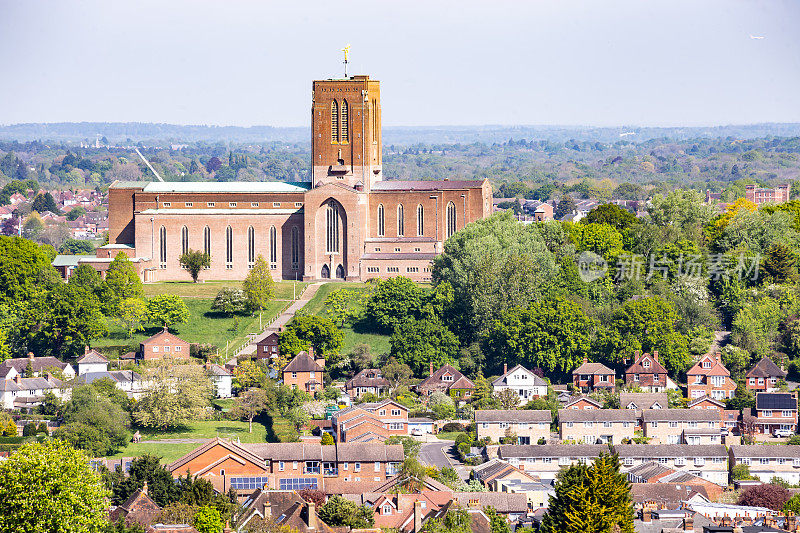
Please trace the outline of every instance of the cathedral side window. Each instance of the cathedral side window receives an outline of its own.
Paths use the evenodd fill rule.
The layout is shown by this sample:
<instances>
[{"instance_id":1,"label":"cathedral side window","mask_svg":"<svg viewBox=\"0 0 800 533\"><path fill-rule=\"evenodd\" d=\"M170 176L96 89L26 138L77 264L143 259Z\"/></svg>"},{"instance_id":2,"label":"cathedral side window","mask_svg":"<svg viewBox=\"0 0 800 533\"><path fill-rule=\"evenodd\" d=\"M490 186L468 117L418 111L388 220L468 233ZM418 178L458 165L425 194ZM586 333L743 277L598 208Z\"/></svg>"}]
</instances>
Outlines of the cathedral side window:
<instances>
[{"instance_id":1,"label":"cathedral side window","mask_svg":"<svg viewBox=\"0 0 800 533\"><path fill-rule=\"evenodd\" d=\"M277 231L275 226L271 226L270 231L270 269L277 269Z\"/></svg>"},{"instance_id":2,"label":"cathedral side window","mask_svg":"<svg viewBox=\"0 0 800 533\"><path fill-rule=\"evenodd\" d=\"M254 239L255 232L253 227L249 225L247 234L248 236L248 267L251 268L254 266L255 258L255 237Z\"/></svg>"},{"instance_id":3,"label":"cathedral side window","mask_svg":"<svg viewBox=\"0 0 800 533\"><path fill-rule=\"evenodd\" d=\"M341 105L340 124L340 140L343 144L349 142L349 129L348 104L346 100L343 100Z\"/></svg>"},{"instance_id":4,"label":"cathedral side window","mask_svg":"<svg viewBox=\"0 0 800 533\"><path fill-rule=\"evenodd\" d=\"M233 269L233 237L232 230L231 226L227 226L226 231L226 269Z\"/></svg>"},{"instance_id":5,"label":"cathedral side window","mask_svg":"<svg viewBox=\"0 0 800 533\"><path fill-rule=\"evenodd\" d=\"M160 258L160 262L159 267L164 270L167 266L167 241L166 243L167 234L165 226L161 226L159 232L160 241L159 244Z\"/></svg>"},{"instance_id":6,"label":"cathedral side window","mask_svg":"<svg viewBox=\"0 0 800 533\"><path fill-rule=\"evenodd\" d=\"M377 213L377 226L378 236L383 237L385 234L385 225L384 206L379 203Z\"/></svg>"},{"instance_id":7,"label":"cathedral side window","mask_svg":"<svg viewBox=\"0 0 800 533\"><path fill-rule=\"evenodd\" d=\"M449 202L446 208L446 239L453 235L456 231L456 208L454 202Z\"/></svg>"},{"instance_id":8,"label":"cathedral side window","mask_svg":"<svg viewBox=\"0 0 800 533\"><path fill-rule=\"evenodd\" d=\"M188 239L188 226L183 226L181 230L181 245L182 254L186 254L189 250Z\"/></svg>"},{"instance_id":9,"label":"cathedral side window","mask_svg":"<svg viewBox=\"0 0 800 533\"><path fill-rule=\"evenodd\" d=\"M417 236L424 236L424 208L420 203L417 207Z\"/></svg>"},{"instance_id":10,"label":"cathedral side window","mask_svg":"<svg viewBox=\"0 0 800 533\"><path fill-rule=\"evenodd\" d=\"M331 201L328 205L326 212L326 235L327 253L339 253L339 242L338 205Z\"/></svg>"},{"instance_id":11,"label":"cathedral side window","mask_svg":"<svg viewBox=\"0 0 800 533\"><path fill-rule=\"evenodd\" d=\"M296 271L299 267L299 229L297 226L293 226L291 232L291 268Z\"/></svg>"},{"instance_id":12,"label":"cathedral side window","mask_svg":"<svg viewBox=\"0 0 800 533\"><path fill-rule=\"evenodd\" d=\"M203 245L204 253L210 257L211 253L211 232L209 226L205 226L203 233ZM210 267L205 267L203 268L207 269Z\"/></svg>"},{"instance_id":13,"label":"cathedral side window","mask_svg":"<svg viewBox=\"0 0 800 533\"><path fill-rule=\"evenodd\" d=\"M338 102L334 99L331 104L331 142L335 143L339 142L339 115Z\"/></svg>"},{"instance_id":14,"label":"cathedral side window","mask_svg":"<svg viewBox=\"0 0 800 533\"><path fill-rule=\"evenodd\" d=\"M404 236L404 209L403 204L399 204L397 210L397 233L399 237Z\"/></svg>"}]
</instances>

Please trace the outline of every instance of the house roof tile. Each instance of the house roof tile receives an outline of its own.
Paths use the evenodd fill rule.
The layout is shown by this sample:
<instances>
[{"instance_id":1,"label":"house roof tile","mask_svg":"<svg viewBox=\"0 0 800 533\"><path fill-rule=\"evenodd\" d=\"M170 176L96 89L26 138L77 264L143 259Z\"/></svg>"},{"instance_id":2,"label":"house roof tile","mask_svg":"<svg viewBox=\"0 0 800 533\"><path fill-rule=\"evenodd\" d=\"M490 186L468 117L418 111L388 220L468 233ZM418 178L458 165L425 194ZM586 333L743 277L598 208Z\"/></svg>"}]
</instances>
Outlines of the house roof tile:
<instances>
[{"instance_id":1,"label":"house roof tile","mask_svg":"<svg viewBox=\"0 0 800 533\"><path fill-rule=\"evenodd\" d=\"M483 422L516 422L520 423L529 422L541 422L552 423L552 414L550 410L536 410L516 409L514 410L476 410L474 413L475 421L480 423Z\"/></svg>"},{"instance_id":2,"label":"house roof tile","mask_svg":"<svg viewBox=\"0 0 800 533\"><path fill-rule=\"evenodd\" d=\"M571 372L573 375L580 374L605 375L614 374L613 370L600 363L592 362L585 362Z\"/></svg>"},{"instance_id":3,"label":"house roof tile","mask_svg":"<svg viewBox=\"0 0 800 533\"><path fill-rule=\"evenodd\" d=\"M787 372L778 367L769 357L764 356L746 375L747 378L753 377L758 378L770 378L768 377L784 378L787 376Z\"/></svg>"},{"instance_id":4,"label":"house roof tile","mask_svg":"<svg viewBox=\"0 0 800 533\"><path fill-rule=\"evenodd\" d=\"M602 421L619 422L636 422L637 418L637 414L635 410L627 409L560 409L558 412L559 422L584 422L593 421L598 422Z\"/></svg>"},{"instance_id":5,"label":"house roof tile","mask_svg":"<svg viewBox=\"0 0 800 533\"><path fill-rule=\"evenodd\" d=\"M323 372L323 368L305 351L302 351L289 362L282 372Z\"/></svg>"}]
</instances>

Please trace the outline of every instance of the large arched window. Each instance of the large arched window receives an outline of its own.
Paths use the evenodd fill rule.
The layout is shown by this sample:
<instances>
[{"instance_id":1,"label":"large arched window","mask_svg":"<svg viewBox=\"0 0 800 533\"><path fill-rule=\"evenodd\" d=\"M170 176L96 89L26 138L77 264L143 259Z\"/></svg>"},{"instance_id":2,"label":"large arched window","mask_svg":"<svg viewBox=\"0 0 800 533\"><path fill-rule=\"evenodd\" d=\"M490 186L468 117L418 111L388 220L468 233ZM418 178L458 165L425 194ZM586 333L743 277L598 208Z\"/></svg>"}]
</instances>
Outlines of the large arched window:
<instances>
[{"instance_id":1,"label":"large arched window","mask_svg":"<svg viewBox=\"0 0 800 533\"><path fill-rule=\"evenodd\" d=\"M211 231L209 226L205 226L203 232L203 247L204 253L210 257L211 255ZM210 268L208 267L204 267L205 269Z\"/></svg>"},{"instance_id":2,"label":"large arched window","mask_svg":"<svg viewBox=\"0 0 800 533\"><path fill-rule=\"evenodd\" d=\"M448 238L456 232L456 208L454 202L448 202L446 209L446 238Z\"/></svg>"},{"instance_id":3,"label":"large arched window","mask_svg":"<svg viewBox=\"0 0 800 533\"><path fill-rule=\"evenodd\" d=\"M165 269L167 265L167 241L166 243L167 235L166 228L162 225L159 231L159 240L160 262L160 268Z\"/></svg>"},{"instance_id":4,"label":"large arched window","mask_svg":"<svg viewBox=\"0 0 800 533\"><path fill-rule=\"evenodd\" d=\"M270 258L271 268L277 268L277 231L275 226L271 226L269 234L270 240Z\"/></svg>"},{"instance_id":5,"label":"large arched window","mask_svg":"<svg viewBox=\"0 0 800 533\"><path fill-rule=\"evenodd\" d=\"M399 204L397 208L397 235L400 237L404 236L404 208L402 204Z\"/></svg>"},{"instance_id":6,"label":"large arched window","mask_svg":"<svg viewBox=\"0 0 800 533\"><path fill-rule=\"evenodd\" d=\"M295 270L299 269L299 229L297 226L293 226L291 230L291 268Z\"/></svg>"},{"instance_id":7,"label":"large arched window","mask_svg":"<svg viewBox=\"0 0 800 533\"><path fill-rule=\"evenodd\" d=\"M417 236L424 236L424 209L421 203L417 207Z\"/></svg>"},{"instance_id":8,"label":"large arched window","mask_svg":"<svg viewBox=\"0 0 800 533\"><path fill-rule=\"evenodd\" d=\"M378 236L383 237L385 234L385 221L384 206L379 203L377 211L377 226Z\"/></svg>"},{"instance_id":9,"label":"large arched window","mask_svg":"<svg viewBox=\"0 0 800 533\"><path fill-rule=\"evenodd\" d=\"M339 142L339 112L337 100L333 100L331 104L331 142L334 143Z\"/></svg>"},{"instance_id":10,"label":"large arched window","mask_svg":"<svg viewBox=\"0 0 800 533\"><path fill-rule=\"evenodd\" d=\"M349 125L348 121L349 117L348 108L348 104L346 100L343 100L341 105L340 122L340 132L341 134L340 141L344 143L349 142Z\"/></svg>"},{"instance_id":11,"label":"large arched window","mask_svg":"<svg viewBox=\"0 0 800 533\"><path fill-rule=\"evenodd\" d=\"M340 232L339 227L339 210L338 206L335 202L331 201L328 205L326 212L326 233L327 253L338 253L339 251Z\"/></svg>"},{"instance_id":12,"label":"large arched window","mask_svg":"<svg viewBox=\"0 0 800 533\"><path fill-rule=\"evenodd\" d=\"M181 246L182 254L186 254L189 250L188 237L188 226L183 226L181 230Z\"/></svg>"},{"instance_id":13,"label":"large arched window","mask_svg":"<svg viewBox=\"0 0 800 533\"><path fill-rule=\"evenodd\" d=\"M250 226L247 233L248 245L248 267L251 268L254 266L255 258L255 248L254 227Z\"/></svg>"},{"instance_id":14,"label":"large arched window","mask_svg":"<svg viewBox=\"0 0 800 533\"><path fill-rule=\"evenodd\" d=\"M233 269L233 237L232 230L231 226L227 226L226 231L226 269Z\"/></svg>"}]
</instances>

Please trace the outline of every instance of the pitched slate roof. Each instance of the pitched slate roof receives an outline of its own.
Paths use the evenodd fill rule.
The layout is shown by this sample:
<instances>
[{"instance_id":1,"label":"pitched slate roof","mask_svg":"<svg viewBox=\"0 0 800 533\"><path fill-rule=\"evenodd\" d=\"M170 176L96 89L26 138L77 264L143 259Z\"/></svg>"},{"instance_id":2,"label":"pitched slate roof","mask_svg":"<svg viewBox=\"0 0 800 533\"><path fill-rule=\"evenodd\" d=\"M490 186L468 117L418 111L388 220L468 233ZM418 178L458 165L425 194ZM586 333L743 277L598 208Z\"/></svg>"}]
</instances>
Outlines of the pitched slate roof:
<instances>
[{"instance_id":1,"label":"pitched slate roof","mask_svg":"<svg viewBox=\"0 0 800 533\"><path fill-rule=\"evenodd\" d=\"M735 458L747 457L754 458L800 458L800 446L790 445L779 445L758 444L754 445L731 445L730 450Z\"/></svg>"},{"instance_id":2,"label":"pitched slate roof","mask_svg":"<svg viewBox=\"0 0 800 533\"><path fill-rule=\"evenodd\" d=\"M793 393L779 393L756 393L756 409L759 410L767 409L778 410L797 410L797 400Z\"/></svg>"},{"instance_id":3,"label":"pitched slate roof","mask_svg":"<svg viewBox=\"0 0 800 533\"><path fill-rule=\"evenodd\" d=\"M93 349L89 350L75 362L78 364L93 364L108 363L109 361L101 354L96 350Z\"/></svg>"},{"instance_id":4,"label":"pitched slate roof","mask_svg":"<svg viewBox=\"0 0 800 533\"><path fill-rule=\"evenodd\" d=\"M764 356L746 375L747 378L753 377L758 378L767 378L771 377L784 378L787 376L787 372L778 367L769 357Z\"/></svg>"},{"instance_id":5,"label":"pitched slate roof","mask_svg":"<svg viewBox=\"0 0 800 533\"><path fill-rule=\"evenodd\" d=\"M12 367L20 374L24 374L30 361L33 372L40 372L49 367L54 367L63 370L69 365L61 361L54 357L29 357L8 359L0 363L0 378L8 374L7 370ZM6 371L2 372L4 368Z\"/></svg>"},{"instance_id":6,"label":"pitched slate roof","mask_svg":"<svg viewBox=\"0 0 800 533\"><path fill-rule=\"evenodd\" d=\"M592 362L584 362L572 372L573 375L580 374L605 375L610 374L614 374L613 370L600 363Z\"/></svg>"},{"instance_id":7,"label":"pitched slate roof","mask_svg":"<svg viewBox=\"0 0 800 533\"><path fill-rule=\"evenodd\" d=\"M323 368L319 366L313 358L306 351L302 351L289 362L282 372L323 372Z\"/></svg>"},{"instance_id":8,"label":"pitched slate roof","mask_svg":"<svg viewBox=\"0 0 800 533\"><path fill-rule=\"evenodd\" d=\"M637 414L635 410L627 409L560 409L558 412L559 422L586 422L590 421L597 422L630 422L635 423L637 420Z\"/></svg>"},{"instance_id":9,"label":"pitched slate roof","mask_svg":"<svg viewBox=\"0 0 800 533\"><path fill-rule=\"evenodd\" d=\"M212 364L207 367L208 372L216 376L230 376L233 374L224 367L218 364Z\"/></svg>"},{"instance_id":10,"label":"pitched slate roof","mask_svg":"<svg viewBox=\"0 0 800 533\"><path fill-rule=\"evenodd\" d=\"M498 448L498 456L502 459L508 458L531 457L572 457L576 458L583 457L597 457L601 453L610 453L610 446L602 444L546 444L544 445L500 445Z\"/></svg>"},{"instance_id":11,"label":"pitched slate roof","mask_svg":"<svg viewBox=\"0 0 800 533\"><path fill-rule=\"evenodd\" d=\"M724 445L700 445L678 444L623 444L614 446L615 452L622 458L626 457L639 458L685 457L727 457L727 451Z\"/></svg>"},{"instance_id":12,"label":"pitched slate roof","mask_svg":"<svg viewBox=\"0 0 800 533\"><path fill-rule=\"evenodd\" d=\"M675 472L675 470L654 461L650 461L634 466L627 470L627 474L644 479L648 481L659 476Z\"/></svg>"},{"instance_id":13,"label":"pitched slate roof","mask_svg":"<svg viewBox=\"0 0 800 533\"><path fill-rule=\"evenodd\" d=\"M697 486L672 483L633 483L631 486L631 497L634 503L640 504L648 502L655 502L673 508L679 507L681 503L691 498L697 494L708 500L708 496L705 490L701 487Z\"/></svg>"},{"instance_id":14,"label":"pitched slate roof","mask_svg":"<svg viewBox=\"0 0 800 533\"><path fill-rule=\"evenodd\" d=\"M437 388L444 388L448 390L451 388L474 388L474 384L465 378L462 373L449 364L445 364L435 371L430 376L426 378L417 385L418 389ZM442 376L447 373L453 376L453 382L448 382L442 381ZM466 382L464 387L456 387L456 384L460 382L464 378Z\"/></svg>"},{"instance_id":15,"label":"pitched slate roof","mask_svg":"<svg viewBox=\"0 0 800 533\"><path fill-rule=\"evenodd\" d=\"M636 409L642 410L647 409L652 409L654 405L658 405L660 409L666 409L669 407L668 402L668 396L666 392L660 393L633 393L621 392L619 397L621 408L630 408L629 405L633 403Z\"/></svg>"},{"instance_id":16,"label":"pitched slate roof","mask_svg":"<svg viewBox=\"0 0 800 533\"><path fill-rule=\"evenodd\" d=\"M666 374L667 372L666 368L656 359L656 356L648 353L644 353L637 357L631 366L626 369L625 373L631 373L646 374L653 373ZM642 364L646 361L648 361L650 366L646 367Z\"/></svg>"},{"instance_id":17,"label":"pitched slate roof","mask_svg":"<svg viewBox=\"0 0 800 533\"><path fill-rule=\"evenodd\" d=\"M110 521L115 523L120 517L124 517L126 526L130 526L135 523L144 526L149 526L160 515L161 509L149 496L145 488L137 490L124 502L109 513Z\"/></svg>"},{"instance_id":18,"label":"pitched slate roof","mask_svg":"<svg viewBox=\"0 0 800 533\"><path fill-rule=\"evenodd\" d=\"M163 342L165 341L178 344L178 343L189 344L188 342L175 335L168 331L168 327L164 327L161 331L157 333L145 340L141 343L142 345L147 344L154 342Z\"/></svg>"},{"instance_id":19,"label":"pitched slate roof","mask_svg":"<svg viewBox=\"0 0 800 533\"><path fill-rule=\"evenodd\" d=\"M517 409L515 410L478 410L474 411L475 421L479 423L486 422L516 422L520 423L531 422L541 422L552 423L552 412L549 410L533 410Z\"/></svg>"},{"instance_id":20,"label":"pitched slate roof","mask_svg":"<svg viewBox=\"0 0 800 533\"><path fill-rule=\"evenodd\" d=\"M719 422L719 413L717 410L703 409L652 409L643 411L642 415L644 422L661 421L682 421Z\"/></svg>"},{"instance_id":21,"label":"pitched slate roof","mask_svg":"<svg viewBox=\"0 0 800 533\"><path fill-rule=\"evenodd\" d=\"M358 387L388 387L390 384L388 380L382 376L380 369L363 369L352 378L345 383L345 388L349 390Z\"/></svg>"},{"instance_id":22,"label":"pitched slate roof","mask_svg":"<svg viewBox=\"0 0 800 533\"><path fill-rule=\"evenodd\" d=\"M507 385L508 376L520 369L530 376L531 381L528 385L539 386L546 386L547 382L541 377L535 374L521 365L518 364L494 380L492 382L492 386L500 386Z\"/></svg>"},{"instance_id":23,"label":"pitched slate roof","mask_svg":"<svg viewBox=\"0 0 800 533\"><path fill-rule=\"evenodd\" d=\"M525 513L527 510L527 495L523 493L489 492L453 492L453 499L465 508L469 507L470 501L478 500L479 507L493 506L498 513L506 514L511 513Z\"/></svg>"}]
</instances>

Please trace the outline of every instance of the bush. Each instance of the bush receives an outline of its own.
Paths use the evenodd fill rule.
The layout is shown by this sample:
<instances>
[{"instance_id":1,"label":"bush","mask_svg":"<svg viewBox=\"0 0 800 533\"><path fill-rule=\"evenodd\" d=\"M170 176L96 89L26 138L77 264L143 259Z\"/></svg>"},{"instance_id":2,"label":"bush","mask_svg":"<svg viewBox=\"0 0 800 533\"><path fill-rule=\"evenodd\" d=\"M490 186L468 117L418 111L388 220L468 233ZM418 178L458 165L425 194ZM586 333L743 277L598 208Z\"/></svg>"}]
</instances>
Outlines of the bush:
<instances>
[{"instance_id":1,"label":"bush","mask_svg":"<svg viewBox=\"0 0 800 533\"><path fill-rule=\"evenodd\" d=\"M461 432L465 431L465 427L461 424L454 422L450 422L441 427L441 432Z\"/></svg>"},{"instance_id":2,"label":"bush","mask_svg":"<svg viewBox=\"0 0 800 533\"><path fill-rule=\"evenodd\" d=\"M748 465L740 464L736 464L732 469L732 474L733 480L752 480L757 479L756 477L751 475Z\"/></svg>"},{"instance_id":3,"label":"bush","mask_svg":"<svg viewBox=\"0 0 800 533\"><path fill-rule=\"evenodd\" d=\"M457 446L463 443L469 443L473 442L471 436L465 433L464 433L457 435L455 439L455 445Z\"/></svg>"},{"instance_id":4,"label":"bush","mask_svg":"<svg viewBox=\"0 0 800 533\"><path fill-rule=\"evenodd\" d=\"M37 432L37 425L33 422L29 422L27 423L26 423L23 429L23 437L25 437L34 436Z\"/></svg>"},{"instance_id":5,"label":"bush","mask_svg":"<svg viewBox=\"0 0 800 533\"><path fill-rule=\"evenodd\" d=\"M42 433L49 434L48 430L47 423L43 421L41 421L37 429L37 433Z\"/></svg>"},{"instance_id":6,"label":"bush","mask_svg":"<svg viewBox=\"0 0 800 533\"><path fill-rule=\"evenodd\" d=\"M324 432L321 438L321 444L324 445L333 445L335 444L333 436L329 433L328 432Z\"/></svg>"},{"instance_id":7,"label":"bush","mask_svg":"<svg viewBox=\"0 0 800 533\"><path fill-rule=\"evenodd\" d=\"M744 490L737 501L737 505L764 507L777 511L783 508L790 498L790 492L785 488L777 485L767 484L750 487Z\"/></svg>"}]
</instances>

